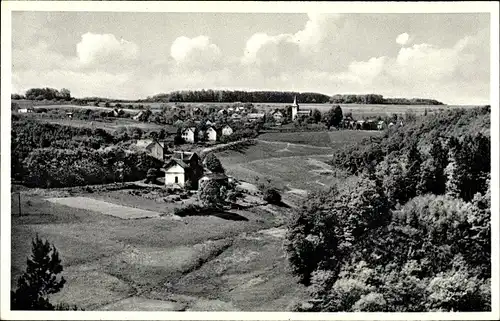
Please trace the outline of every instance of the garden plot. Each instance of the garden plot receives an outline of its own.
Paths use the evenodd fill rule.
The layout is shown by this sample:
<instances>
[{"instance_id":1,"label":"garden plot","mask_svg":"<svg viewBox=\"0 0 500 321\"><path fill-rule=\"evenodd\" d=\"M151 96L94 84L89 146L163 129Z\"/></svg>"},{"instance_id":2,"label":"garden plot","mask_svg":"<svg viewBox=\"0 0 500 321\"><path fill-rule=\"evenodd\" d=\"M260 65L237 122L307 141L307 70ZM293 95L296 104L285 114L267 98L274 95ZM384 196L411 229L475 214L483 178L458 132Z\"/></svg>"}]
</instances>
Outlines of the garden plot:
<instances>
[{"instance_id":1,"label":"garden plot","mask_svg":"<svg viewBox=\"0 0 500 321\"><path fill-rule=\"evenodd\" d=\"M66 197L64 198L48 198L47 200L54 203L71 207L88 210L114 216L123 219L133 219L144 218L159 217L160 213L141 209L124 206L86 197Z\"/></svg>"}]
</instances>

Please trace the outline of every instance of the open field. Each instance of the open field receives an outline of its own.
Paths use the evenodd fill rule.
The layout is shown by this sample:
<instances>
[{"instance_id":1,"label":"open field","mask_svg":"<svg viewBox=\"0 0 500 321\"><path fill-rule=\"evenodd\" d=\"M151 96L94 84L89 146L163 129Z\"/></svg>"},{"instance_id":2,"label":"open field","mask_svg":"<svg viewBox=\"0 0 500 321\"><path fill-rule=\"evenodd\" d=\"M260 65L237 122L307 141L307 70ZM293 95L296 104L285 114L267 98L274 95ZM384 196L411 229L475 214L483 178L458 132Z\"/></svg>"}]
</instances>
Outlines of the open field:
<instances>
[{"instance_id":1,"label":"open field","mask_svg":"<svg viewBox=\"0 0 500 321\"><path fill-rule=\"evenodd\" d=\"M334 130L334 131L304 132L270 132L259 135L259 139L266 141L284 142L317 146L322 147L331 147L335 148L338 144L344 144L347 142L355 142L367 137L380 135L380 132L376 131L368 131L342 130L338 131Z\"/></svg>"},{"instance_id":2,"label":"open field","mask_svg":"<svg viewBox=\"0 0 500 321\"><path fill-rule=\"evenodd\" d=\"M26 258L30 254L31 239L37 233L54 244L59 250L64 268L63 275L68 280L63 290L52 297L52 302L74 304L87 310L257 310L284 310L304 294L304 289L298 285L288 269L282 242L284 233L279 227L285 220L288 212L271 205L265 205L247 210L231 210L232 215L245 218L236 220L231 215L187 217L167 216L130 220L102 214L107 209L101 208L91 210L73 202L76 197L85 197L88 203L98 204L100 198L123 207L124 211L151 210L161 205L157 201L143 198L141 202L134 202L133 198L128 200L136 205L132 209L121 201L130 196L126 191L100 192L98 198L93 194L75 191L25 189L21 194L22 216L18 217L18 205L15 197L12 204L12 286L25 268ZM46 200L55 197L68 200L63 206L60 200L56 203Z\"/></svg>"},{"instance_id":3,"label":"open field","mask_svg":"<svg viewBox=\"0 0 500 321\"><path fill-rule=\"evenodd\" d=\"M227 150L216 154L229 174L233 176L251 183L270 181L274 186L290 192L303 193L313 190L323 189L345 177L345 173L327 164L333 154L340 146L375 135L380 135L380 132L358 131L341 130L337 131L285 133L267 133L260 135L255 144L247 147L242 150Z\"/></svg>"}]
</instances>

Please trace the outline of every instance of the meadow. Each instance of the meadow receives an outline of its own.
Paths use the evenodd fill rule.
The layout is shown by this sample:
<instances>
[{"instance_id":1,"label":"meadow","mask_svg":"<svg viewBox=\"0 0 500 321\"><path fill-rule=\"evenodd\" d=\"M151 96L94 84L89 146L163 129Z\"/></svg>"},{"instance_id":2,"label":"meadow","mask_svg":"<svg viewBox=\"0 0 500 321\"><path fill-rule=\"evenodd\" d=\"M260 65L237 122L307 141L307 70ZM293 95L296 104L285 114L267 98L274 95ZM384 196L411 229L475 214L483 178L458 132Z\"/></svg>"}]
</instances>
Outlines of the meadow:
<instances>
[{"instance_id":1,"label":"meadow","mask_svg":"<svg viewBox=\"0 0 500 321\"><path fill-rule=\"evenodd\" d=\"M380 135L380 132L340 130L336 131L303 132L289 133L263 133L256 139L256 143L247 147L243 150L227 150L216 153L229 174L251 183L265 182L269 180L272 185L284 191L306 194L307 192L324 189L334 183L339 182L346 177L346 173L342 170L330 166L328 162L337 149L344 145L361 140L366 137Z\"/></svg>"},{"instance_id":2,"label":"meadow","mask_svg":"<svg viewBox=\"0 0 500 321\"><path fill-rule=\"evenodd\" d=\"M52 302L74 305L87 310L162 310L225 311L250 310L257 311L286 310L304 295L304 289L297 284L288 267L282 246L284 231L281 227L288 213L272 205L264 205L248 210L230 210L244 219L235 220L228 216L179 217L171 215L138 219L123 219L102 213L98 210L71 206L75 197L85 197L87 203L102 204L101 199L119 205L124 214L137 212L138 208L149 210L161 207L156 201L143 198L139 201L124 191L89 193L80 188L46 190L24 189L21 193L21 206L23 215L19 218L17 196L12 199L12 287L25 267L26 259L30 252L32 238L37 233L54 244L59 251L64 269L63 276L68 280L61 292L50 297ZM67 199L65 205L47 199ZM128 199L128 205L122 199Z\"/></svg>"}]
</instances>

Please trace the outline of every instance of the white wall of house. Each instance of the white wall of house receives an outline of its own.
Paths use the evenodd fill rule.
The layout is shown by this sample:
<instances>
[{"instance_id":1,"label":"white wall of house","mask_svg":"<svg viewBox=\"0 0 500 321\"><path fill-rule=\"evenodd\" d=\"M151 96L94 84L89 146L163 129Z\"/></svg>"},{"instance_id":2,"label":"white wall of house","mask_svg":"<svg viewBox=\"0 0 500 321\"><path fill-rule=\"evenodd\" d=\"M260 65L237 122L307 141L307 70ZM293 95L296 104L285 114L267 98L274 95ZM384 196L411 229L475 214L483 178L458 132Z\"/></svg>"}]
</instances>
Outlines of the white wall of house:
<instances>
[{"instance_id":1,"label":"white wall of house","mask_svg":"<svg viewBox=\"0 0 500 321\"><path fill-rule=\"evenodd\" d=\"M233 129L231 127L227 126L225 126L222 130L222 135L227 136L231 135L233 133Z\"/></svg>"},{"instance_id":2,"label":"white wall of house","mask_svg":"<svg viewBox=\"0 0 500 321\"><path fill-rule=\"evenodd\" d=\"M182 137L186 142L193 143L195 142L195 133L191 130L187 130L182 133Z\"/></svg>"},{"instance_id":3,"label":"white wall of house","mask_svg":"<svg viewBox=\"0 0 500 321\"><path fill-rule=\"evenodd\" d=\"M210 141L216 141L217 139L217 133L215 129L211 127L209 128L208 128L206 132L207 132L207 139Z\"/></svg>"},{"instance_id":4,"label":"white wall of house","mask_svg":"<svg viewBox=\"0 0 500 321\"><path fill-rule=\"evenodd\" d=\"M165 185L177 184L183 187L185 183L185 170L181 166L176 164L168 169L165 173Z\"/></svg>"}]
</instances>

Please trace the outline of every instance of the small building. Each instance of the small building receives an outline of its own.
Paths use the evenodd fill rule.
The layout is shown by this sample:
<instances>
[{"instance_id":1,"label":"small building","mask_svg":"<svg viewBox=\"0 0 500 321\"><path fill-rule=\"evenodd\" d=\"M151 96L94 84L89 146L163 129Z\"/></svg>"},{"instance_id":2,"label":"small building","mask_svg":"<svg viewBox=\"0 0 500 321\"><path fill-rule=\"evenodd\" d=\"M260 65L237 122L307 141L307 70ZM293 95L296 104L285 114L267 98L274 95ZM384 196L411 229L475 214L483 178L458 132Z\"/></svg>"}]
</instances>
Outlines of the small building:
<instances>
[{"instance_id":1,"label":"small building","mask_svg":"<svg viewBox=\"0 0 500 321\"><path fill-rule=\"evenodd\" d=\"M225 136L229 136L233 133L233 129L228 125L225 125L222 129L222 135Z\"/></svg>"},{"instance_id":2,"label":"small building","mask_svg":"<svg viewBox=\"0 0 500 321\"><path fill-rule=\"evenodd\" d=\"M68 112L67 111L66 116L71 119L72 117L73 119L73 113L72 112Z\"/></svg>"},{"instance_id":3,"label":"small building","mask_svg":"<svg viewBox=\"0 0 500 321\"><path fill-rule=\"evenodd\" d=\"M165 186L177 186L183 189L188 181L191 184L190 189L197 189L199 180L203 174L203 168L200 163L200 160L197 154L192 152L175 151L169 161L167 162L162 170L165 174Z\"/></svg>"},{"instance_id":4,"label":"small building","mask_svg":"<svg viewBox=\"0 0 500 321\"><path fill-rule=\"evenodd\" d=\"M185 142L191 143L195 143L198 137L197 136L197 129L194 127L189 127L182 130L181 135Z\"/></svg>"},{"instance_id":5,"label":"small building","mask_svg":"<svg viewBox=\"0 0 500 321\"><path fill-rule=\"evenodd\" d=\"M144 111L140 111L140 112L133 116L132 118L135 120L140 120L143 115L144 115Z\"/></svg>"},{"instance_id":6,"label":"small building","mask_svg":"<svg viewBox=\"0 0 500 321\"><path fill-rule=\"evenodd\" d=\"M135 147L136 149L141 150L145 152L151 156L163 162L165 158L165 154L168 153L168 147L166 147L164 142L161 142L155 139L141 139L136 141Z\"/></svg>"},{"instance_id":7,"label":"small building","mask_svg":"<svg viewBox=\"0 0 500 321\"><path fill-rule=\"evenodd\" d=\"M251 121L255 121L263 119L265 116L265 114L263 113L250 113L248 114L247 115L247 119Z\"/></svg>"},{"instance_id":8,"label":"small building","mask_svg":"<svg viewBox=\"0 0 500 321\"><path fill-rule=\"evenodd\" d=\"M206 130L206 137L208 141L217 141L220 135L219 136L219 132L216 127L212 126L209 126Z\"/></svg>"},{"instance_id":9,"label":"small building","mask_svg":"<svg viewBox=\"0 0 500 321\"><path fill-rule=\"evenodd\" d=\"M18 112L21 113L32 113L34 112L34 108L32 107L28 107L30 108L22 108L18 109Z\"/></svg>"},{"instance_id":10,"label":"small building","mask_svg":"<svg viewBox=\"0 0 500 321\"><path fill-rule=\"evenodd\" d=\"M383 130L387 128L386 123L384 121L380 120L379 122L378 120L377 126L377 130Z\"/></svg>"},{"instance_id":11,"label":"small building","mask_svg":"<svg viewBox=\"0 0 500 321\"><path fill-rule=\"evenodd\" d=\"M208 120L204 123L208 126L213 125L215 124L211 121L209 120Z\"/></svg>"},{"instance_id":12,"label":"small building","mask_svg":"<svg viewBox=\"0 0 500 321\"><path fill-rule=\"evenodd\" d=\"M232 119L235 120L241 120L242 118L242 116L241 115L237 113L233 113L231 116Z\"/></svg>"},{"instance_id":13,"label":"small building","mask_svg":"<svg viewBox=\"0 0 500 321\"><path fill-rule=\"evenodd\" d=\"M199 188L201 189L206 184L211 181L216 181L221 185L227 185L229 181L228 176L223 173L206 173L199 179L198 184Z\"/></svg>"},{"instance_id":14,"label":"small building","mask_svg":"<svg viewBox=\"0 0 500 321\"><path fill-rule=\"evenodd\" d=\"M282 112L278 110L273 113L272 114L273 119L277 122L282 122L284 118L284 116Z\"/></svg>"}]
</instances>

